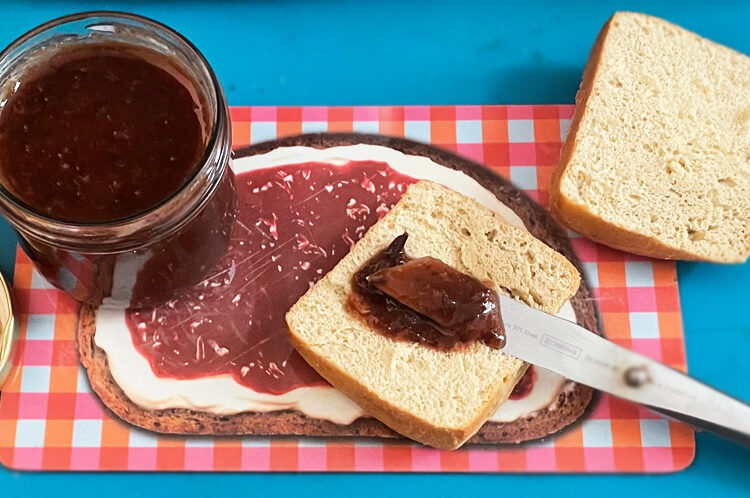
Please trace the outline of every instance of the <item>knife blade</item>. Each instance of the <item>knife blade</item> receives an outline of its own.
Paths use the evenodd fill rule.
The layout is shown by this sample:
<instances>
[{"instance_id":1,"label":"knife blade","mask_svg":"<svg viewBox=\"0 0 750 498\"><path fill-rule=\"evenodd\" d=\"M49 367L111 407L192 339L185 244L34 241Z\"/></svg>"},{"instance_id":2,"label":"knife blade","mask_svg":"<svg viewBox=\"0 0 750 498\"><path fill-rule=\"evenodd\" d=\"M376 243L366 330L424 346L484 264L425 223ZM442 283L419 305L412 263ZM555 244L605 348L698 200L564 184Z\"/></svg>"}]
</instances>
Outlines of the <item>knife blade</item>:
<instances>
[{"instance_id":1,"label":"knife blade","mask_svg":"<svg viewBox=\"0 0 750 498\"><path fill-rule=\"evenodd\" d=\"M642 405L669 417L684 421L700 429L704 429L746 445L750 445L750 405L730 396L663 364L619 346L570 321L532 308L517 300L500 295L500 308L506 332L506 344L502 350L506 353L538 367L544 368L574 381Z\"/></svg>"}]
</instances>

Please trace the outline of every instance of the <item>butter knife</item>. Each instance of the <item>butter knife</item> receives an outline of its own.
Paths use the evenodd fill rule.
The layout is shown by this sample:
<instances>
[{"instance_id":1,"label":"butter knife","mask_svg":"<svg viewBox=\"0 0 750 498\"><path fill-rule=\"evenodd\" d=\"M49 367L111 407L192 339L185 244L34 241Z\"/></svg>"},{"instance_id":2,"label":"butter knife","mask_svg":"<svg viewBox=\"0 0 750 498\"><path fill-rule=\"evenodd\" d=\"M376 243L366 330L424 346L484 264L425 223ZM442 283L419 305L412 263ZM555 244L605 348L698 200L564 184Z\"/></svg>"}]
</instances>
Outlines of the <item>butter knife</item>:
<instances>
[{"instance_id":1,"label":"butter knife","mask_svg":"<svg viewBox=\"0 0 750 498\"><path fill-rule=\"evenodd\" d=\"M667 417L683 421L697 428L709 431L726 438L750 446L750 405L730 396L663 364L619 346L593 333L574 323L532 308L512 298L500 295L500 309L506 331L506 344L503 348L504 352L536 366L544 368L574 381L642 405Z\"/></svg>"}]
</instances>

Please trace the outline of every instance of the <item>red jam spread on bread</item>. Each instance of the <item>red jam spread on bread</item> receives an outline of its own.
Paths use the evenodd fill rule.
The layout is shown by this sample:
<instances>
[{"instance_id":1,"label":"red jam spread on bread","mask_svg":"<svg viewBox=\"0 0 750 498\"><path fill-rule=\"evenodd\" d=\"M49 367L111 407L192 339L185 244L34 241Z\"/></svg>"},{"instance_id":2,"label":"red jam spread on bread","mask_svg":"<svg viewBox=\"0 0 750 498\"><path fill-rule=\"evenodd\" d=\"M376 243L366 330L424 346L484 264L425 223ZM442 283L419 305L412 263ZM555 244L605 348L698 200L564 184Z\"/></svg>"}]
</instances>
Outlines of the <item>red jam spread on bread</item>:
<instances>
[{"instance_id":1,"label":"red jam spread on bread","mask_svg":"<svg viewBox=\"0 0 750 498\"><path fill-rule=\"evenodd\" d=\"M515 386L509 397L512 400L518 400L524 398L530 394L533 389L537 376L535 369L533 365L529 365L525 373Z\"/></svg>"},{"instance_id":2,"label":"red jam spread on bread","mask_svg":"<svg viewBox=\"0 0 750 498\"><path fill-rule=\"evenodd\" d=\"M204 108L195 89L188 86L188 80L166 56L152 50L114 43L88 43L62 49L43 64L38 64L23 75L0 113L0 179L7 190L34 211L59 221L81 223L113 221L133 216L159 204L176 192L198 168L206 150L208 135Z\"/></svg>"},{"instance_id":3,"label":"red jam spread on bread","mask_svg":"<svg viewBox=\"0 0 750 498\"><path fill-rule=\"evenodd\" d=\"M284 314L313 284L334 267L364 233L397 202L413 179L398 173L383 163L352 162L345 166L335 167L325 164L307 163L246 172L236 176L238 195L237 219L227 252L207 279L187 292L160 306L127 311L126 319L135 347L148 360L155 374L161 377L188 379L224 374L230 375L239 383L257 392L280 395L300 387L328 385L298 354L288 341ZM143 271L138 276L136 287L157 277Z\"/></svg>"},{"instance_id":4,"label":"red jam spread on bread","mask_svg":"<svg viewBox=\"0 0 750 498\"><path fill-rule=\"evenodd\" d=\"M499 349L505 345L505 334L496 291L473 277L463 273L435 258L429 257L410 259L404 251L408 234L404 233L364 264L352 277L352 290L347 299L347 310L375 330L389 337L412 341L442 350L451 350L458 345L480 340L492 348Z\"/></svg>"},{"instance_id":5,"label":"red jam spread on bread","mask_svg":"<svg viewBox=\"0 0 750 498\"><path fill-rule=\"evenodd\" d=\"M331 270L365 232L397 202L413 179L398 173L383 163L360 161L341 166L311 163L250 171L235 176L238 198L237 217L227 251L206 280L163 305L127 311L126 320L136 348L148 359L156 375L184 379L226 374L257 392L280 394L299 387L327 384L298 354L288 341L284 314L314 283ZM144 280L156 278L145 270L138 274L136 289Z\"/></svg>"}]
</instances>

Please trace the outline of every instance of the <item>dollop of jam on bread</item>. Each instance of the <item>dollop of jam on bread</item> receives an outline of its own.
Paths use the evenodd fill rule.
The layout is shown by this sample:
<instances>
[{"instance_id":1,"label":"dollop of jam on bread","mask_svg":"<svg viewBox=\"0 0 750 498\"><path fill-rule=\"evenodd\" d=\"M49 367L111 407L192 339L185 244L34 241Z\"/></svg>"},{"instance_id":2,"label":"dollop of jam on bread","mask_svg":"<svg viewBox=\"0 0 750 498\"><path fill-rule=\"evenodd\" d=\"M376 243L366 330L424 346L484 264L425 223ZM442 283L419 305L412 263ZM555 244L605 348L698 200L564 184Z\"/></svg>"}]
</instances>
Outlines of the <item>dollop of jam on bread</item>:
<instances>
[{"instance_id":1,"label":"dollop of jam on bread","mask_svg":"<svg viewBox=\"0 0 750 498\"><path fill-rule=\"evenodd\" d=\"M499 299L495 290L469 275L463 273L433 257L409 258L405 253L405 244L409 234L403 233L366 263L353 275L352 288L347 300L347 309L375 330L387 336L416 342L443 350L451 350L459 344L480 340L492 348L499 349L505 345L505 333L499 307Z\"/></svg>"}]
</instances>

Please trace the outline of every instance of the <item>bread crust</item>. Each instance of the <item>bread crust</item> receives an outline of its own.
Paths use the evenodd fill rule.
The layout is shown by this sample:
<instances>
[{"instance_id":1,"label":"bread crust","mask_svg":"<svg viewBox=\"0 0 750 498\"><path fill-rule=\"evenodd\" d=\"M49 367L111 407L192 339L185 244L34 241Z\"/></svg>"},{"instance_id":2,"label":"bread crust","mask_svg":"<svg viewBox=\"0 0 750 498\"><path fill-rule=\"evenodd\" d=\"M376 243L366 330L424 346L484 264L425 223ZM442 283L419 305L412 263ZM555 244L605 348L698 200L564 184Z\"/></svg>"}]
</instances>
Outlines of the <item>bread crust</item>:
<instances>
[{"instance_id":1,"label":"bread crust","mask_svg":"<svg viewBox=\"0 0 750 498\"><path fill-rule=\"evenodd\" d=\"M338 389L345 394L356 391L359 395L357 402L364 412L383 423L387 427L400 434L410 434L414 440L441 449L455 449L461 446L481 428L482 422L492 413L487 413L483 416L477 417L476 422L464 427L451 429L442 427L438 430L433 426L426 425L425 421L404 410L383 401L377 394L363 388L355 380L344 374L334 366L320 360L320 356L310 349L307 343L298 339L294 334L289 334L290 341L295 348L310 365L325 379L334 379ZM486 404L487 410L496 409L499 399L495 399ZM524 365L519 371L516 378L516 382L522 377L528 366Z\"/></svg>"},{"instance_id":2,"label":"bread crust","mask_svg":"<svg viewBox=\"0 0 750 498\"><path fill-rule=\"evenodd\" d=\"M107 408L123 421L148 430L168 434L323 436L331 437L346 436L399 438L398 434L373 418L361 418L348 425L340 425L324 420L311 418L292 410L264 413L249 412L226 416L184 409L148 410L133 403L115 382L108 367L106 353L95 345L94 341L96 310L88 306L82 306L79 315L76 338L79 358L86 371L92 388ZM439 164L459 170L473 178L521 217L530 233L561 253L581 271L581 266L564 232L542 208L504 179L482 166L437 148L403 139L380 136L343 133L345 134L315 134L295 136L236 150L236 157L265 153L278 147L301 145L322 148L363 143L388 147L410 154L428 157ZM523 418L507 423L488 422L470 439L468 443L517 443L546 436L568 426L580 417L589 405L593 395L592 388L571 383L558 395L558 399L548 407ZM583 282L571 302L579 324L596 333L600 333L599 321L590 291ZM465 439L465 434L454 434L445 439L443 447L454 447L454 441Z\"/></svg>"},{"instance_id":3,"label":"bread crust","mask_svg":"<svg viewBox=\"0 0 750 498\"><path fill-rule=\"evenodd\" d=\"M588 109L588 104L599 69L608 33L619 15L633 15L635 14L617 12L607 21L600 31L591 50L575 100L575 110L566 140L562 147L559 161L553 175L550 187L550 211L553 217L562 224L591 239L615 249L658 259L724 262L743 262L741 258L734 261L708 258L664 244L658 239L617 226L603 220L591 212L585 205L574 202L561 193L561 181L579 142L578 132L582 121Z\"/></svg>"}]
</instances>

